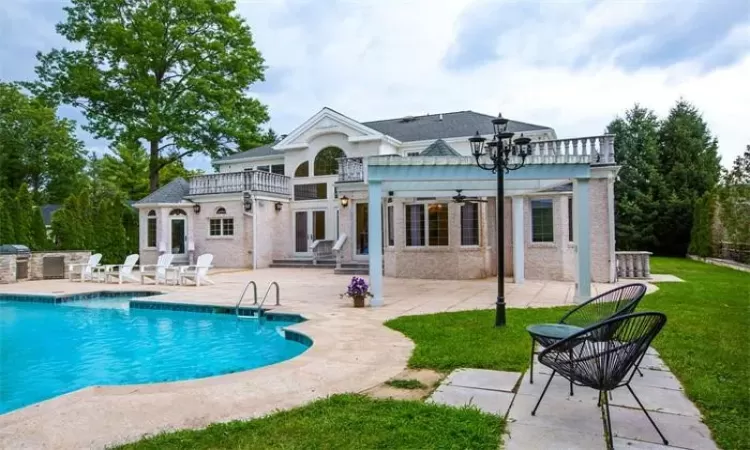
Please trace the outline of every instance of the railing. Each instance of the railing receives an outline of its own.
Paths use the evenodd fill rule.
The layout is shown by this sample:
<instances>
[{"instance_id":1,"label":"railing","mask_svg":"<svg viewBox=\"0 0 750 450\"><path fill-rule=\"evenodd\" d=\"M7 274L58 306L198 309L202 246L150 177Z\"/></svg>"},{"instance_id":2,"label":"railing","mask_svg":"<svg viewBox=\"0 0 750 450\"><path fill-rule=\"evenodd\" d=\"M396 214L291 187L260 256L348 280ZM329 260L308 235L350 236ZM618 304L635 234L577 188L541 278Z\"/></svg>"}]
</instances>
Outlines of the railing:
<instances>
[{"instance_id":1,"label":"railing","mask_svg":"<svg viewBox=\"0 0 750 450\"><path fill-rule=\"evenodd\" d=\"M602 135L596 136L531 142L529 146L532 155L528 162L535 164L579 163L583 160L593 164L615 164L614 145L614 135Z\"/></svg>"},{"instance_id":2,"label":"railing","mask_svg":"<svg viewBox=\"0 0 750 450\"><path fill-rule=\"evenodd\" d=\"M621 251L616 253L617 272L618 278L637 278L646 279L650 278L650 258L651 252L643 251Z\"/></svg>"},{"instance_id":3,"label":"railing","mask_svg":"<svg viewBox=\"0 0 750 450\"><path fill-rule=\"evenodd\" d=\"M189 195L219 194L228 193L235 193L249 191L263 192L275 194L290 195L290 186L289 177L282 175L263 171L251 170L241 172L221 173L217 174L201 175L194 177L189 180Z\"/></svg>"},{"instance_id":4,"label":"railing","mask_svg":"<svg viewBox=\"0 0 750 450\"><path fill-rule=\"evenodd\" d=\"M343 257L342 253L343 247L348 237L345 233L342 233L334 245L332 251L336 258L336 268L340 270Z\"/></svg>"},{"instance_id":5,"label":"railing","mask_svg":"<svg viewBox=\"0 0 750 450\"><path fill-rule=\"evenodd\" d=\"M334 240L316 240L312 243L311 248L313 255L313 265L317 265L318 261L325 259L331 259L333 256L333 252Z\"/></svg>"},{"instance_id":6,"label":"railing","mask_svg":"<svg viewBox=\"0 0 750 450\"><path fill-rule=\"evenodd\" d=\"M356 158L338 158L339 170L338 172L339 176L338 182L359 182L364 180L364 167L363 158L360 157Z\"/></svg>"}]
</instances>

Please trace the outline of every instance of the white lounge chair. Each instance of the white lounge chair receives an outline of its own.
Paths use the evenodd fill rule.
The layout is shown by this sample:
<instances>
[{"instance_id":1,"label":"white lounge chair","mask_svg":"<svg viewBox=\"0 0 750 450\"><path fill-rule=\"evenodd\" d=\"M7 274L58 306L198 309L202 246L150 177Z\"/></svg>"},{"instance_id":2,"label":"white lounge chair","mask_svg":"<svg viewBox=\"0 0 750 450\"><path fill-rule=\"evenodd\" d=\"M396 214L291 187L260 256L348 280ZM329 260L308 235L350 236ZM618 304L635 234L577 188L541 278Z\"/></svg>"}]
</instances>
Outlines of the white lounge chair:
<instances>
[{"instance_id":1,"label":"white lounge chair","mask_svg":"<svg viewBox=\"0 0 750 450\"><path fill-rule=\"evenodd\" d=\"M122 265L116 265L108 266L104 274L104 281L109 282L110 278L117 279L119 284L121 284L125 281L131 281L138 282L139 278L133 274L134 267L135 268L139 258L139 254L132 254L127 257Z\"/></svg>"},{"instance_id":2,"label":"white lounge chair","mask_svg":"<svg viewBox=\"0 0 750 450\"><path fill-rule=\"evenodd\" d=\"M157 264L147 265L141 265L140 268L141 283L144 284L147 277L153 280L156 285L162 282L167 285L167 273L168 269L171 265L174 254L166 253L159 256Z\"/></svg>"},{"instance_id":3,"label":"white lounge chair","mask_svg":"<svg viewBox=\"0 0 750 450\"><path fill-rule=\"evenodd\" d=\"M74 274L78 276L81 282L88 280L93 282L93 269L99 266L99 263L102 257L102 254L98 253L90 256L87 263L77 264L69 264L68 269L69 280L73 282Z\"/></svg>"},{"instance_id":4,"label":"white lounge chair","mask_svg":"<svg viewBox=\"0 0 750 450\"><path fill-rule=\"evenodd\" d=\"M203 283L214 284L214 282L207 277L208 270L212 267L211 265L213 258L213 254L203 254L198 257L195 265L184 268L180 274L180 283L183 284L187 280L191 280L196 286L200 286Z\"/></svg>"}]
</instances>

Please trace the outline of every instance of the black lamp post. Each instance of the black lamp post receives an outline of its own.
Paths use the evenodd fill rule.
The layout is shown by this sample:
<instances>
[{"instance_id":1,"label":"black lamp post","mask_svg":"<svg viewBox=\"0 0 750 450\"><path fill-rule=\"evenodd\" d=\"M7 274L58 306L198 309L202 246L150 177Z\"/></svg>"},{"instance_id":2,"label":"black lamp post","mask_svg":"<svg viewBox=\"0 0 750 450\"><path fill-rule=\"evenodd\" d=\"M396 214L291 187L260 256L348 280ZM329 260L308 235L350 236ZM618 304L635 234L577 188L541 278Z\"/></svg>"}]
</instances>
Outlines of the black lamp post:
<instances>
[{"instance_id":1,"label":"black lamp post","mask_svg":"<svg viewBox=\"0 0 750 450\"><path fill-rule=\"evenodd\" d=\"M514 133L507 131L508 119L503 118L500 113L497 118L492 120L494 136L492 141L488 142L485 149L485 138L480 135L478 131L474 137L469 138L473 155L478 166L482 169L491 171L497 174L497 195L496 199L497 219L497 266L498 270L497 281L497 293L495 326L500 327L506 325L506 313L504 285L504 174L524 166L526 157L532 153L529 145L530 139L522 136L513 140Z\"/></svg>"}]
</instances>

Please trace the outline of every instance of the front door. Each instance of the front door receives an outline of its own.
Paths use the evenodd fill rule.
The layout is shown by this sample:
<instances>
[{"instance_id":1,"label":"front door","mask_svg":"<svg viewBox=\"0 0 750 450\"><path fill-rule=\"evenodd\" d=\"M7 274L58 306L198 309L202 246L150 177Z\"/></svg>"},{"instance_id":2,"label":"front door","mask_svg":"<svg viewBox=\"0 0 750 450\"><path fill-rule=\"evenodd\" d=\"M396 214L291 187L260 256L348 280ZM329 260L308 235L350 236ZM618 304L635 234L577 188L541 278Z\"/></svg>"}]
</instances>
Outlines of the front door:
<instances>
[{"instance_id":1,"label":"front door","mask_svg":"<svg viewBox=\"0 0 750 450\"><path fill-rule=\"evenodd\" d=\"M325 210L314 210L310 211L295 211L295 254L299 256L312 256L310 247L315 240L322 240L326 238L326 214Z\"/></svg>"},{"instance_id":2,"label":"front door","mask_svg":"<svg viewBox=\"0 0 750 450\"><path fill-rule=\"evenodd\" d=\"M170 250L174 257L174 262L182 262L187 261L186 240L186 217L170 217Z\"/></svg>"},{"instance_id":3,"label":"front door","mask_svg":"<svg viewBox=\"0 0 750 450\"><path fill-rule=\"evenodd\" d=\"M368 218L369 205L365 202L361 203L356 203L355 208L355 237L356 241L355 250L355 259L367 259L369 253Z\"/></svg>"}]
</instances>

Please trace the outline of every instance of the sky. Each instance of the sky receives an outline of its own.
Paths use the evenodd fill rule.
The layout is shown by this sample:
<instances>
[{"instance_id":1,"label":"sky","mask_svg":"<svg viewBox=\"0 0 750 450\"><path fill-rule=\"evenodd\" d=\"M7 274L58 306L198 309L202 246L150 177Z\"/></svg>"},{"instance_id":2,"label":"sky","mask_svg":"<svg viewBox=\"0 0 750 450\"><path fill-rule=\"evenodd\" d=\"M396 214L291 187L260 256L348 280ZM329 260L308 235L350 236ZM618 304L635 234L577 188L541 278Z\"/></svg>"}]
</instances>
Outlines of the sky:
<instances>
[{"instance_id":1,"label":"sky","mask_svg":"<svg viewBox=\"0 0 750 450\"><path fill-rule=\"evenodd\" d=\"M237 0L237 10L250 24L256 45L266 60L266 81L253 86L250 91L269 107L271 128L284 135L326 106L359 121L468 110L554 127L559 137L600 135L610 121L637 103L664 117L680 97L697 105L718 141L725 167L750 144L750 0L601 0L597 1L453 0ZM67 45L53 27L64 18L65 0L8 0L0 2L0 81L34 79L35 53ZM79 130L79 136L93 152L105 152L108 144ZM195 157L186 162L189 167L211 170L207 157ZM62 108L60 114L83 122L83 116L70 108Z\"/></svg>"}]
</instances>

